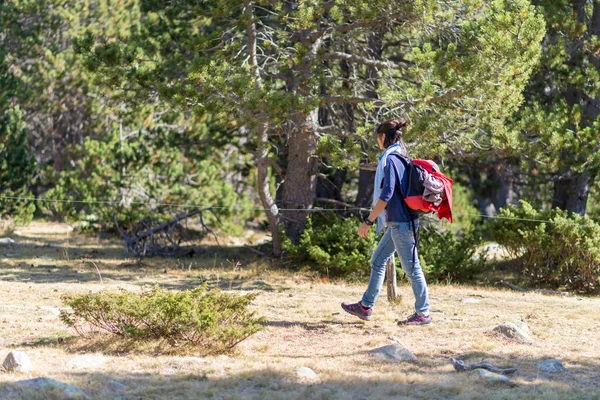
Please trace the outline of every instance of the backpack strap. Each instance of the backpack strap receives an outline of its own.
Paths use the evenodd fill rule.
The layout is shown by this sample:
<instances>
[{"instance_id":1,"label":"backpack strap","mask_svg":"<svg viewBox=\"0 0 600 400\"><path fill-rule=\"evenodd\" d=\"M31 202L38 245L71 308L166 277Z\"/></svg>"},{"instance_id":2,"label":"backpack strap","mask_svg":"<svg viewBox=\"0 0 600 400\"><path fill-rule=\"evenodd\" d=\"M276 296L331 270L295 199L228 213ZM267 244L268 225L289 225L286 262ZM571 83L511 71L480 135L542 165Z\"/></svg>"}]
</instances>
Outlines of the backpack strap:
<instances>
[{"instance_id":1,"label":"backpack strap","mask_svg":"<svg viewBox=\"0 0 600 400\"><path fill-rule=\"evenodd\" d=\"M417 256L417 251L419 240L419 234L418 230L415 226L414 220L420 218L414 215L404 200L406 196L403 192L401 183L400 185L400 191L403 198L402 204L410 219L411 229L413 233L414 242L414 246L412 250L412 268L414 273L414 267ZM405 166L405 174L408 173L408 190L410 190L412 177L412 169L414 166L411 160L407 157L403 155L399 154L393 154L396 156L402 161Z\"/></svg>"}]
</instances>

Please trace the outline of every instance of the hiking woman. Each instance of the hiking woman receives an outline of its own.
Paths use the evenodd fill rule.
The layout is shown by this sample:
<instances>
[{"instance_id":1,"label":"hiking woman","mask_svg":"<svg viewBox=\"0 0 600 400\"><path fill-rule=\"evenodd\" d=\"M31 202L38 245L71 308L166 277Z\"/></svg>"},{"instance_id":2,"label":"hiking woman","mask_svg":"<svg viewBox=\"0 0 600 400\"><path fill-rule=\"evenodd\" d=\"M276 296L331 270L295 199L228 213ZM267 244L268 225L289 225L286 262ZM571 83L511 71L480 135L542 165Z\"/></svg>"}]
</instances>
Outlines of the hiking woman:
<instances>
[{"instance_id":1,"label":"hiking woman","mask_svg":"<svg viewBox=\"0 0 600 400\"><path fill-rule=\"evenodd\" d=\"M408 185L408 174L405 174L405 166L398 154L406 155L406 149L402 137L407 125L406 121L390 120L378 125L376 129L377 141L383 153L380 157L375 179L373 210L357 230L360 237L365 239L372 225L377 221L376 235L387 225L385 232L370 260L371 268L370 281L361 301L352 304L342 303L342 308L347 312L364 320L369 320L383 284L385 277L387 261L397 252L403 269L410 281L415 298L415 313L405 320L398 321L398 325L429 325L432 321L429 311L428 287L420 265L416 248L415 231L419 225L418 217L411 214L403 199L402 193L407 193Z\"/></svg>"}]
</instances>

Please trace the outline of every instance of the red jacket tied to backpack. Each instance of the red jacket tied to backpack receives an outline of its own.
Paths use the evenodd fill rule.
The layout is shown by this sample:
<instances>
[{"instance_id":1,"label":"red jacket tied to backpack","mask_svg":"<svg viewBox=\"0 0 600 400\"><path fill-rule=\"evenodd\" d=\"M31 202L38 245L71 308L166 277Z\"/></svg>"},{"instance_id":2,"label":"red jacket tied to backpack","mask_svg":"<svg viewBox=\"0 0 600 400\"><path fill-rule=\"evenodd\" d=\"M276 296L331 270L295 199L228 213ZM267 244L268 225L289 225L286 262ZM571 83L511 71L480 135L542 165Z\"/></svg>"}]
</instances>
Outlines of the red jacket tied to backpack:
<instances>
[{"instance_id":1,"label":"red jacket tied to backpack","mask_svg":"<svg viewBox=\"0 0 600 400\"><path fill-rule=\"evenodd\" d=\"M412 160L404 156L399 156L405 164L409 177L408 190L406 194L403 194L405 202L409 208L417 213L426 213L433 212L437 213L440 219L445 218L452 223L452 188L453 180L441 173L438 166L434 161L428 160L416 159ZM427 182L428 180L436 185L439 193L439 201L427 201Z\"/></svg>"}]
</instances>

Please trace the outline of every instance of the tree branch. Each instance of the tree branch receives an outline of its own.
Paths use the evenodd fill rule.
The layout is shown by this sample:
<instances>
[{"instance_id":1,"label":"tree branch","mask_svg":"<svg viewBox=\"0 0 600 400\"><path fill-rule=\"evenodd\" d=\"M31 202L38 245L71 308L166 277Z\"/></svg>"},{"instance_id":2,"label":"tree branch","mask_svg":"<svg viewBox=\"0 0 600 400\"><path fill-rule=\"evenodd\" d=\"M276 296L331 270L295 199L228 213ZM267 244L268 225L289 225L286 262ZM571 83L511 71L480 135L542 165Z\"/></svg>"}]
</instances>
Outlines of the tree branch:
<instances>
[{"instance_id":1,"label":"tree branch","mask_svg":"<svg viewBox=\"0 0 600 400\"><path fill-rule=\"evenodd\" d=\"M322 134L331 134L342 137L346 137L350 135L350 133L339 127L332 125L329 126L319 127L316 129L317 133Z\"/></svg>"},{"instance_id":2,"label":"tree branch","mask_svg":"<svg viewBox=\"0 0 600 400\"><path fill-rule=\"evenodd\" d=\"M332 53L327 53L320 57L323 60L344 60L348 62L351 62L364 65L377 67L381 68L385 68L400 69L401 65L393 62L387 61L382 61L358 56L351 54L339 52L330 52Z\"/></svg>"},{"instance_id":3,"label":"tree branch","mask_svg":"<svg viewBox=\"0 0 600 400\"><path fill-rule=\"evenodd\" d=\"M321 102L326 104L329 103L346 103L351 104L372 103L381 105L386 103L380 99L374 98L359 97L343 96L326 96L321 98Z\"/></svg>"},{"instance_id":4,"label":"tree branch","mask_svg":"<svg viewBox=\"0 0 600 400\"><path fill-rule=\"evenodd\" d=\"M331 204L341 206L347 208L357 209L355 208L358 208L354 205L344 202L333 199L317 197L319 198L314 199L319 202ZM359 208L360 211L371 211L371 209L365 208Z\"/></svg>"}]
</instances>

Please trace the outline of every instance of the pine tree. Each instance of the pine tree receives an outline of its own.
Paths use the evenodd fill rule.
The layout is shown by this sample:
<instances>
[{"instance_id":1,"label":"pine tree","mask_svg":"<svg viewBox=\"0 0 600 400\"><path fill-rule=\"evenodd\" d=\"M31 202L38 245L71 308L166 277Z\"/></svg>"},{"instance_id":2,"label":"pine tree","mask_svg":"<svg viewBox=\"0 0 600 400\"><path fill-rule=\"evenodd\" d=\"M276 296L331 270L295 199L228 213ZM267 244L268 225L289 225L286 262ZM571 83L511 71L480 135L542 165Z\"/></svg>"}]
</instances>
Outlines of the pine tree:
<instances>
[{"instance_id":1,"label":"pine tree","mask_svg":"<svg viewBox=\"0 0 600 400\"><path fill-rule=\"evenodd\" d=\"M553 184L552 206L584 215L589 193L600 170L600 2L581 0L539 0L534 2L546 18L548 30L542 45L543 53L540 64L525 91L526 104L515 119L515 126L520 140L516 148L519 155L526 154L529 170L535 172L535 176L529 175L529 180L548 181Z\"/></svg>"},{"instance_id":2,"label":"pine tree","mask_svg":"<svg viewBox=\"0 0 600 400\"><path fill-rule=\"evenodd\" d=\"M346 161L355 165L363 156L358 138L368 138L376 120L394 117L406 118L414 122L409 139L417 141L417 150L437 154L506 145L510 135L505 128L505 121L522 101L521 91L539 57L539 44L544 32L543 20L526 0L465 1L451 2L429 0L412 2L385 0L321 1L295 0L273 1L182 1L167 4L143 0L140 28L124 42L117 43L89 34L78 42L78 51L87 55L89 67L109 84L146 94L149 99L156 96L200 113L208 112L230 120L254 133L259 193L270 222L277 254L278 221L283 220L288 237L298 238L315 199L316 182L322 155L336 163ZM283 139L287 156L281 201L276 205L268 188L268 168L273 162L270 149L273 137ZM375 29L382 29L382 54L373 54L367 41ZM349 108L353 110L355 123L349 124L346 115ZM376 92L366 76L377 77ZM329 118L319 118L319 111L327 110Z\"/></svg>"},{"instance_id":3,"label":"pine tree","mask_svg":"<svg viewBox=\"0 0 600 400\"><path fill-rule=\"evenodd\" d=\"M35 169L35 161L29 147L27 133L20 108L12 103L15 92L18 87L18 81L9 70L5 59L5 55L0 51L0 218L12 217L19 222L30 222L36 207L31 199L30 187Z\"/></svg>"}]
</instances>

